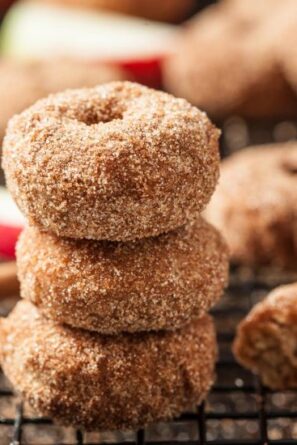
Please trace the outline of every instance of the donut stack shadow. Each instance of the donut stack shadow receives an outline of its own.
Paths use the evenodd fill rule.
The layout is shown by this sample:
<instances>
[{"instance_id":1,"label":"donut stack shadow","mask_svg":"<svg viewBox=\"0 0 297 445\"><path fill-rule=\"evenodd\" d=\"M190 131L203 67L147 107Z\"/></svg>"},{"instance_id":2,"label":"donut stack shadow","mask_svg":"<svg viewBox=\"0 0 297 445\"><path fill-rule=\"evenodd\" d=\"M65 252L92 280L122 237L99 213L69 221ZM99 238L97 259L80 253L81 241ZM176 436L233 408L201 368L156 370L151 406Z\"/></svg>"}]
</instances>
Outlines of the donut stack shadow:
<instances>
[{"instance_id":1,"label":"donut stack shadow","mask_svg":"<svg viewBox=\"0 0 297 445\"><path fill-rule=\"evenodd\" d=\"M21 235L17 248L18 271L23 299L0 325L1 363L4 371L15 387L38 412L51 417L60 423L91 430L136 429L152 422L172 418L200 403L213 383L216 354L216 341L213 323L207 312L219 299L227 282L228 258L226 246L219 233L199 216L215 189L219 171L218 132L206 115L183 100L132 83L116 82L91 89L67 91L40 101L11 121L5 138L3 162L8 186L17 203L29 220L29 225Z\"/></svg>"}]
</instances>

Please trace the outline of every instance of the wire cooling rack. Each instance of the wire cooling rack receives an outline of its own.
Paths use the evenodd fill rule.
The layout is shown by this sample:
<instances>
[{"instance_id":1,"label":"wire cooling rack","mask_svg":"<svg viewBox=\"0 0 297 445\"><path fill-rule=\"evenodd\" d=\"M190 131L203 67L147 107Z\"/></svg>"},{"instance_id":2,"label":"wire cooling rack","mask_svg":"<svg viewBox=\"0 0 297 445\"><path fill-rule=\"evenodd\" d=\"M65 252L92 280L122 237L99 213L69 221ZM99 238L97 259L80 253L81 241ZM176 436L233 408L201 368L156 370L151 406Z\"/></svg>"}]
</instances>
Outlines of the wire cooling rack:
<instances>
[{"instance_id":1,"label":"wire cooling rack","mask_svg":"<svg viewBox=\"0 0 297 445\"><path fill-rule=\"evenodd\" d=\"M104 433L85 433L68 428L64 428L53 424L50 419L38 417L14 395L4 377L0 375L0 445L48 445L52 444L85 445L113 444L188 445L252 445L277 444L282 445L297 444L297 391L279 392L270 392L250 373L239 366L232 357L231 348L235 328L239 321L255 303L262 299L270 289L281 283L291 281L288 277L259 278L242 276L232 272L230 285L221 303L212 312L215 318L218 332L219 348L219 360L217 364L217 380L205 403L192 412L186 413L172 422L156 424L135 433L108 432Z\"/></svg>"},{"instance_id":2,"label":"wire cooling rack","mask_svg":"<svg viewBox=\"0 0 297 445\"><path fill-rule=\"evenodd\" d=\"M179 418L171 422L156 424L137 432L126 433L116 432L87 433L54 425L50 419L38 417L14 393L0 370L0 445L99 445L103 444L124 445L271 445L297 445L297 391L272 392L263 387L258 379L235 362L231 352L231 348L236 326L254 304L261 300L273 287L286 282L297 281L297 277L284 277L271 272L259 278L246 273L234 271L231 276L230 286L221 302L212 312L217 325L219 348L219 359L217 365L217 380L206 401L193 412L185 413ZM291 121L281 122L253 123L234 117L223 123L222 155L225 156L238 149L253 143L280 142L297 138L297 123ZM11 302L5 302L0 305L0 315L5 315ZM214 2L214 0L198 0L197 9Z\"/></svg>"}]
</instances>

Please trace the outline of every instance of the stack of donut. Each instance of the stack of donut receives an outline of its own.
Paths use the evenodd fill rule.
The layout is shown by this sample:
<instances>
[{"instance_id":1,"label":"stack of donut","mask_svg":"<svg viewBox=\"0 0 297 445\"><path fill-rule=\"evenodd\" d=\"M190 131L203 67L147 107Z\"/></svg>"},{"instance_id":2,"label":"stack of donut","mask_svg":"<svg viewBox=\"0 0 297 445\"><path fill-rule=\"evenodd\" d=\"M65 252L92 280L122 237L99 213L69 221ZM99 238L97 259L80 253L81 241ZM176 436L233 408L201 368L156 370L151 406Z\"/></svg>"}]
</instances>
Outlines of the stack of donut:
<instances>
[{"instance_id":1,"label":"stack of donut","mask_svg":"<svg viewBox=\"0 0 297 445\"><path fill-rule=\"evenodd\" d=\"M154 421L173 417L199 403L206 395L213 381L216 355L216 344L213 323L207 311L219 298L227 281L228 267L227 249L219 233L199 216L215 189L219 173L218 132L206 115L183 100L128 82L116 82L90 89L72 90L43 99L10 121L4 144L3 163L9 190L30 223L20 238L17 249L18 269L23 300L0 325L1 364L9 379L39 413L50 416L62 424L78 426L87 429L135 429Z\"/></svg>"}]
</instances>

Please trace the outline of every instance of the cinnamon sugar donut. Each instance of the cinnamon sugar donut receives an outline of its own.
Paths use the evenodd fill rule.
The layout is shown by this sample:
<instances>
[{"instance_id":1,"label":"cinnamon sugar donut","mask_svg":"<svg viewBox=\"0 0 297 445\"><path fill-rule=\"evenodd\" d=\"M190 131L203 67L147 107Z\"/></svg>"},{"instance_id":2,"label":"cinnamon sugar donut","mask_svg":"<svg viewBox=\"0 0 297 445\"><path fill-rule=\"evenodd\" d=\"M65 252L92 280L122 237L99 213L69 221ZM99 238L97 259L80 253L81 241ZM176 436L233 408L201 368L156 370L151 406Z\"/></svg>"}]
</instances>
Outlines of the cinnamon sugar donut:
<instances>
[{"instance_id":1,"label":"cinnamon sugar donut","mask_svg":"<svg viewBox=\"0 0 297 445\"><path fill-rule=\"evenodd\" d=\"M27 228L21 236L17 249L18 271L22 289L22 297L31 300L48 317L58 322L107 334L115 334L122 331L134 332L138 331L179 328L191 320L205 313L220 297L227 282L228 268L228 257L225 244L218 232L200 218L198 221L172 232L156 237L128 243L119 243L99 241L60 239L53 235L42 233L34 228Z\"/></svg>"},{"instance_id":2,"label":"cinnamon sugar donut","mask_svg":"<svg viewBox=\"0 0 297 445\"><path fill-rule=\"evenodd\" d=\"M42 317L36 308L29 302L21 301L7 319L1 319L0 333L1 365L6 375L17 389L39 414L51 417L59 423L83 428L89 430L137 429L148 423L171 418L199 403L206 395L213 381L216 352L215 332L211 318L207 315L182 329L172 332L145 333L136 335L104 336L59 325Z\"/></svg>"},{"instance_id":3,"label":"cinnamon sugar donut","mask_svg":"<svg viewBox=\"0 0 297 445\"><path fill-rule=\"evenodd\" d=\"M266 266L273 265L281 268L296 269L297 258L297 145L295 142L290 144L278 144L254 147L240 151L222 162L220 184L209 205L206 212L207 219L223 232L230 249L232 258L234 262L252 266Z\"/></svg>"},{"instance_id":4,"label":"cinnamon sugar donut","mask_svg":"<svg viewBox=\"0 0 297 445\"><path fill-rule=\"evenodd\" d=\"M114 80L124 80L128 76L121 70L112 66L97 65L80 61L60 59L56 60L24 61L20 61L5 59L0 60L0 100L1 104L0 115L0 139L2 142L8 121L14 114L19 113L39 99L46 96L51 93L55 93L70 88L94 87L99 84Z\"/></svg>"},{"instance_id":5,"label":"cinnamon sugar donut","mask_svg":"<svg viewBox=\"0 0 297 445\"><path fill-rule=\"evenodd\" d=\"M186 18L195 6L195 0L114 0L46 0L56 3L72 6L94 8L99 9L101 8L120 13L143 17L152 20L174 22L178 22Z\"/></svg>"},{"instance_id":6,"label":"cinnamon sugar donut","mask_svg":"<svg viewBox=\"0 0 297 445\"><path fill-rule=\"evenodd\" d=\"M256 305L245 319L239 325L233 348L235 354L238 360L245 366L259 375L265 384L274 389L280 390L297 387L297 361L296 356L297 334L297 283L279 287L272 291L264 301Z\"/></svg>"},{"instance_id":7,"label":"cinnamon sugar donut","mask_svg":"<svg viewBox=\"0 0 297 445\"><path fill-rule=\"evenodd\" d=\"M14 198L31 223L46 231L50 231L59 236L78 238L120 240L124 241L157 235L174 229L184 224L202 211L213 193L219 174L218 130L214 127L205 114L182 99L129 82L115 82L91 89L74 90L48 97L12 119L9 125L3 148L3 164L8 186Z\"/></svg>"},{"instance_id":8,"label":"cinnamon sugar donut","mask_svg":"<svg viewBox=\"0 0 297 445\"><path fill-rule=\"evenodd\" d=\"M283 2L267 0L256 1L232 0L222 0L194 17L181 32L179 41L174 52L164 64L164 82L167 89L174 94L185 98L218 119L234 114L250 118L268 118L297 116L297 97L284 74L278 53L280 47L284 49L291 44L284 37L284 31L292 17L296 18L297 4L296 0L284 0Z\"/></svg>"}]
</instances>

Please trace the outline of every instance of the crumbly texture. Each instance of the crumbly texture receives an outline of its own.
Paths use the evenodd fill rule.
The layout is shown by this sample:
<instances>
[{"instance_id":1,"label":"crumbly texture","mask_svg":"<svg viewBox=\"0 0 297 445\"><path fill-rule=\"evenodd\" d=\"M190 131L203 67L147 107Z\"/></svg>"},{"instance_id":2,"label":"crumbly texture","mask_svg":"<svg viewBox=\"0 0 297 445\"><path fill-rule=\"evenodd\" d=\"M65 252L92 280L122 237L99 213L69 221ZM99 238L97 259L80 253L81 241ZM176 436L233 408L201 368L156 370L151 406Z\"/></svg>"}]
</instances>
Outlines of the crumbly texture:
<instances>
[{"instance_id":1,"label":"crumbly texture","mask_svg":"<svg viewBox=\"0 0 297 445\"><path fill-rule=\"evenodd\" d=\"M195 404L200 403L207 393L214 379L214 368L216 356L216 343L214 327L210 317L206 316L182 329L172 332L149 333L134 335L129 334L110 337L69 328L56 324L42 317L36 308L29 302L21 301L7 319L2 319L0 326L1 364L6 375L17 389L32 406L42 415L50 416L59 423L91 430L110 430L135 429L154 421L172 418Z\"/></svg>"},{"instance_id":2,"label":"crumbly texture","mask_svg":"<svg viewBox=\"0 0 297 445\"><path fill-rule=\"evenodd\" d=\"M276 0L251 0L247 1L237 0L222 0L195 17L182 30L174 54L164 63L164 84L170 92L185 98L219 120L235 113L250 118L268 118L297 116L297 98L285 73L278 53L289 47L284 31L297 13L297 2L293 0L280 1Z\"/></svg>"},{"instance_id":3,"label":"crumbly texture","mask_svg":"<svg viewBox=\"0 0 297 445\"><path fill-rule=\"evenodd\" d=\"M0 62L0 99L1 103L0 116L0 140L2 141L9 120L14 114L22 112L26 108L30 106L39 99L48 95L54 93L70 88L75 88L92 87L105 82L126 79L127 75L119 69L114 67L99 65L73 60L60 60L18 61L3 58Z\"/></svg>"},{"instance_id":4,"label":"crumbly texture","mask_svg":"<svg viewBox=\"0 0 297 445\"><path fill-rule=\"evenodd\" d=\"M22 297L32 301L48 317L60 322L74 326L107 334L114 334L122 331L133 332L139 331L178 328L203 314L219 299L227 282L228 270L228 256L226 246L218 232L203 220L199 220L173 232L156 237L128 243L115 243L117 242L60 239L55 236L40 232L34 228L26 228L22 235L17 246L18 272L22 290Z\"/></svg>"},{"instance_id":5,"label":"crumbly texture","mask_svg":"<svg viewBox=\"0 0 297 445\"><path fill-rule=\"evenodd\" d=\"M254 147L243 150L228 158L222 163L220 184L206 211L206 218L222 232L229 246L232 260L237 263L254 267L272 265L282 269L296 269L297 261L297 146L295 142L287 144L278 144Z\"/></svg>"},{"instance_id":6,"label":"crumbly texture","mask_svg":"<svg viewBox=\"0 0 297 445\"><path fill-rule=\"evenodd\" d=\"M205 114L182 99L129 82L114 82L91 89L72 90L43 99L10 121L3 149L3 164L9 189L20 208L28 218L31 224L60 236L75 238L102 239L124 241L158 235L181 226L201 212L209 200L215 188L219 174L218 130L214 127Z\"/></svg>"},{"instance_id":7,"label":"crumbly texture","mask_svg":"<svg viewBox=\"0 0 297 445\"><path fill-rule=\"evenodd\" d=\"M273 389L280 390L297 387L297 359L296 355L297 341L297 283L279 287L272 291L264 301L256 305L245 319L239 325L233 348L235 354L238 360L245 366L258 374L265 384Z\"/></svg>"},{"instance_id":8,"label":"crumbly texture","mask_svg":"<svg viewBox=\"0 0 297 445\"><path fill-rule=\"evenodd\" d=\"M178 22L186 18L194 8L195 4L195 0L114 0L46 0L49 2L61 4L69 6L84 7L109 10L115 12L142 17L152 20L174 22Z\"/></svg>"}]
</instances>

